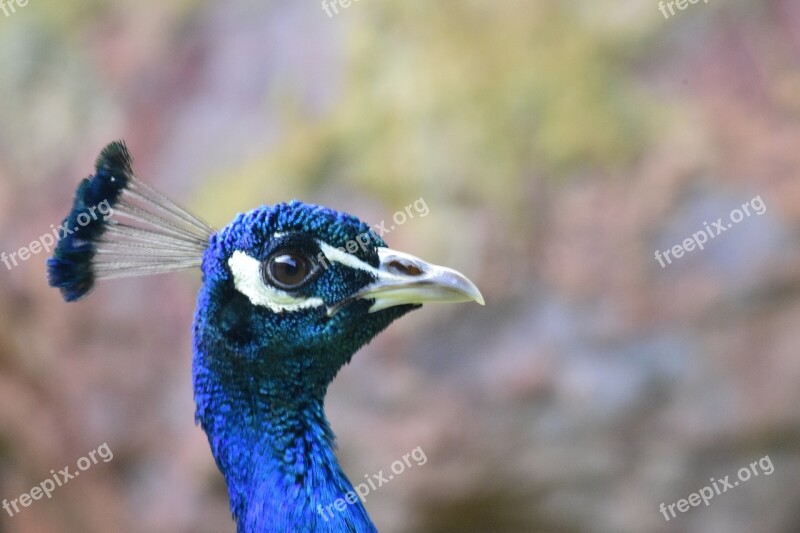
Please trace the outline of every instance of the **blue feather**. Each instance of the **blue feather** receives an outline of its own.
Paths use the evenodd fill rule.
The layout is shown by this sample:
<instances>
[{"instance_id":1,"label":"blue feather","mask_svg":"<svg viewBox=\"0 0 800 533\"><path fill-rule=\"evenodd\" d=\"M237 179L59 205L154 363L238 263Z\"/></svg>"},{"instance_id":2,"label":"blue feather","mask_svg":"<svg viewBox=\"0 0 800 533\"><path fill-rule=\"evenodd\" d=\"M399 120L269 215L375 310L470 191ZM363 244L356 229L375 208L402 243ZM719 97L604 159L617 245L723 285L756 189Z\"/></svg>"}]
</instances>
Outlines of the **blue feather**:
<instances>
[{"instance_id":1,"label":"blue feather","mask_svg":"<svg viewBox=\"0 0 800 533\"><path fill-rule=\"evenodd\" d=\"M136 179L132 172L131 159L124 142L110 143L97 158L95 174L82 181L76 192L72 209L62 224L62 237L47 264L50 285L59 288L67 301L79 300L90 292L98 279L143 275L185 269L199 266L213 228L175 204L158 192Z\"/></svg>"},{"instance_id":2,"label":"blue feather","mask_svg":"<svg viewBox=\"0 0 800 533\"><path fill-rule=\"evenodd\" d=\"M118 141L108 145L97 158L95 174L83 180L76 191L72 209L62 223L62 227L75 232L64 236L60 239L52 257L47 262L49 284L61 290L62 294L67 301L74 301L85 297L93 288L95 280L91 265L96 253L96 241L106 230L106 220L96 216L96 208L102 204L113 206L117 201L122 190L127 186L131 172L131 159L124 142ZM90 222L83 225L79 224L79 217Z\"/></svg>"}]
</instances>

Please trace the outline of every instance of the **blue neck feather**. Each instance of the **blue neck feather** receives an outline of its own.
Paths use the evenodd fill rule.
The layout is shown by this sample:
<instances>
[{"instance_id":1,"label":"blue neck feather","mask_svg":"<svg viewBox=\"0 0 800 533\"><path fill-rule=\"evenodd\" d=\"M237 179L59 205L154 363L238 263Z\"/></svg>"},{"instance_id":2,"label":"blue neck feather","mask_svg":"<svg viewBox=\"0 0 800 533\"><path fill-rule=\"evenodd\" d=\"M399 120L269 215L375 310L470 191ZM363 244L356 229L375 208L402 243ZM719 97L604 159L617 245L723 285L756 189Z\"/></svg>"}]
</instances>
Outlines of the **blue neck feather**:
<instances>
[{"instance_id":1,"label":"blue neck feather","mask_svg":"<svg viewBox=\"0 0 800 533\"><path fill-rule=\"evenodd\" d=\"M232 511L237 519L239 533L253 533L265 531L368 532L375 529L360 501L350 504L341 512L330 506L339 498L343 499L353 489L334 457L334 438L323 412L322 400L308 395L289 397L290 393L274 397L265 391L271 388L269 382L253 377L251 394L255 401L224 391L226 386L200 370L196 382L202 389L220 392L208 394L198 412L198 416L208 434L214 456L226 479Z\"/></svg>"},{"instance_id":2,"label":"blue neck feather","mask_svg":"<svg viewBox=\"0 0 800 533\"><path fill-rule=\"evenodd\" d=\"M230 381L226 378L241 371L234 362L225 369L216 364L222 359L235 360L237 355L229 353L205 354L200 346L195 355L195 386L198 408L197 417L208 435L213 454L226 479L232 511L237 519L239 533L253 533L265 531L368 532L375 529L360 501L347 505L343 512L330 506L339 498L344 499L353 488L339 466L334 455L334 438L323 411L322 391L317 387L297 383L297 387L287 386L286 375L270 375L270 370L249 368L237 379ZM303 371L299 364L295 370Z\"/></svg>"}]
</instances>

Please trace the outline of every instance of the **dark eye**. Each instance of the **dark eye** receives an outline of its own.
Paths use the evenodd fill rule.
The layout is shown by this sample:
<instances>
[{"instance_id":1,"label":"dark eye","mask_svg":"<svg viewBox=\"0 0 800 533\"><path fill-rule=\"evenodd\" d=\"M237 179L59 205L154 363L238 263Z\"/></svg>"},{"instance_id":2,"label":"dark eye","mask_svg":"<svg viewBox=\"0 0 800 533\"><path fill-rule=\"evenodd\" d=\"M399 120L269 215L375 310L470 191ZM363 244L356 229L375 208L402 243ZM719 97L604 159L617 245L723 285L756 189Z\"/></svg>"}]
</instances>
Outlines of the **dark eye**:
<instances>
[{"instance_id":1,"label":"dark eye","mask_svg":"<svg viewBox=\"0 0 800 533\"><path fill-rule=\"evenodd\" d=\"M293 290L299 288L309 280L314 272L314 268L313 264L309 258L303 254L298 252L282 252L274 255L265 262L262 267L262 274L266 282L280 289Z\"/></svg>"}]
</instances>

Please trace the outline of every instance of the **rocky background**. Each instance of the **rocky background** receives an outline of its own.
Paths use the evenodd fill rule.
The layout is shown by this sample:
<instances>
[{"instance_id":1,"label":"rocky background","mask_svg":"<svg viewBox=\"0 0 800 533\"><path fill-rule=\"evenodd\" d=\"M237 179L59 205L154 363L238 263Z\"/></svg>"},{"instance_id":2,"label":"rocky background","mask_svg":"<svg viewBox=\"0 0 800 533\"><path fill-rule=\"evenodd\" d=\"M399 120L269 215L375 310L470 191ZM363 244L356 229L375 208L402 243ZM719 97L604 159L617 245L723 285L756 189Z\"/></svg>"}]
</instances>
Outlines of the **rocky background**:
<instances>
[{"instance_id":1,"label":"rocky background","mask_svg":"<svg viewBox=\"0 0 800 533\"><path fill-rule=\"evenodd\" d=\"M356 483L420 446L428 458L369 495L366 505L381 532L794 532L800 529L800 34L800 4L791 0L699 2L665 19L655 0L574 1L520 0L359 0L329 17L318 1L136 2L30 0L0 16L0 251L14 252L61 223L78 180L89 173L98 150L111 139L126 138L139 175L220 227L241 210L294 198L325 204L377 223L423 197L430 213L407 221L385 237L392 246L464 271L482 288L488 306L431 306L401 320L359 353L333 384L326 403L345 470ZM85 301L67 306L45 281L44 252L9 270L0 264L0 498L13 499L105 442L115 454L12 518L0 510L0 533L96 532L215 533L233 531L224 485L202 432L193 423L190 328L199 274L180 274L104 283ZM766 208L663 268L653 257L758 196ZM767 456L773 468L667 521L659 510Z\"/></svg>"}]
</instances>

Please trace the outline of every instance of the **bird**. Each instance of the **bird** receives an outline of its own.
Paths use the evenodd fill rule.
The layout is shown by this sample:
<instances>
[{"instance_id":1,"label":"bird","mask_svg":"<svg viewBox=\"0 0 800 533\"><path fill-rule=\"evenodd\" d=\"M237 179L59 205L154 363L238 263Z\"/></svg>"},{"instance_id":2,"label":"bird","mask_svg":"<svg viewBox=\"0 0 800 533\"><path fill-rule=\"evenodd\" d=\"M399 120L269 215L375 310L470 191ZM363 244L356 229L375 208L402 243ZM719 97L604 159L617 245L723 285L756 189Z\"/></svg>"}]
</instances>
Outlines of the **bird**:
<instances>
[{"instance_id":1,"label":"bird","mask_svg":"<svg viewBox=\"0 0 800 533\"><path fill-rule=\"evenodd\" d=\"M377 532L360 499L349 498L344 509L331 511L331 503L353 491L353 486L335 458L336 440L323 409L328 385L355 353L395 320L429 302L486 302L475 284L459 272L392 249L370 226L353 215L297 200L259 207L238 215L226 226L218 231L138 178L132 170L132 159L123 140L109 143L97 157L94 173L80 183L63 227L77 229L62 236L47 263L48 281L69 302L79 301L93 291L98 281L199 268L203 274L192 327L193 345L192 367L196 422L207 436L213 457L226 482L231 513L238 533L283 532ZM101 203L111 208L107 217L89 217Z\"/></svg>"}]
</instances>

